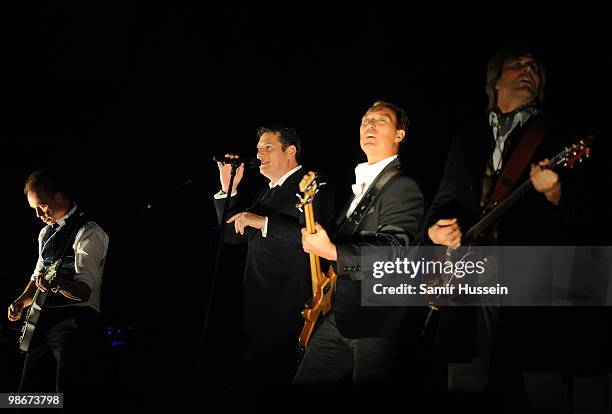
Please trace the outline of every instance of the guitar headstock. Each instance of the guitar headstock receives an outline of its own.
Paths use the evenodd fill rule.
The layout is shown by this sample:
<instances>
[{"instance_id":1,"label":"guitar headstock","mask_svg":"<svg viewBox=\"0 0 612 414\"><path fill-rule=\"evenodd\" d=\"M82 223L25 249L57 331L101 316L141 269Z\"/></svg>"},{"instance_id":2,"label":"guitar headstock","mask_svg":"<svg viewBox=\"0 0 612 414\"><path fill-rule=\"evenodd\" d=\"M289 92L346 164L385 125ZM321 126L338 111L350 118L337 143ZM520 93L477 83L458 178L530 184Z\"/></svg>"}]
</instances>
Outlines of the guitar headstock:
<instances>
[{"instance_id":1,"label":"guitar headstock","mask_svg":"<svg viewBox=\"0 0 612 414\"><path fill-rule=\"evenodd\" d=\"M296 194L299 200L295 207L302 211L303 211L304 206L313 202L315 195L319 190L319 188L326 184L323 182L319 182L319 178L315 172L309 171L302 179L299 184L299 188L302 194Z\"/></svg>"},{"instance_id":2,"label":"guitar headstock","mask_svg":"<svg viewBox=\"0 0 612 414\"><path fill-rule=\"evenodd\" d=\"M572 168L577 163L582 163L585 158L588 159L590 156L592 143L594 139L592 134L587 137L579 140L566 148L554 157L550 164L557 166L561 166L567 168Z\"/></svg>"}]
</instances>

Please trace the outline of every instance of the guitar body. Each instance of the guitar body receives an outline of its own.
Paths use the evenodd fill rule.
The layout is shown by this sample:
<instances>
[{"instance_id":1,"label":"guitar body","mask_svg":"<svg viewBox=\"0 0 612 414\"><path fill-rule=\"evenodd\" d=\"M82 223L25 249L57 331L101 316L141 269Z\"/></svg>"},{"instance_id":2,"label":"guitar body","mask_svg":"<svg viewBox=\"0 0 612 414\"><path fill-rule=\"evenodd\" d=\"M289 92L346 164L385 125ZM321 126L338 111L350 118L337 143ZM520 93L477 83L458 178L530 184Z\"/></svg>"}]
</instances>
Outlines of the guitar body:
<instances>
[{"instance_id":1,"label":"guitar body","mask_svg":"<svg viewBox=\"0 0 612 414\"><path fill-rule=\"evenodd\" d=\"M28 311L22 330L22 334L20 338L20 350L23 352L27 352L29 348L33 338L36 325L39 319L46 297L47 292L40 292L37 299L33 302Z\"/></svg>"},{"instance_id":2,"label":"guitar body","mask_svg":"<svg viewBox=\"0 0 612 414\"><path fill-rule=\"evenodd\" d=\"M33 339L36 326L43 308L47 295L49 291L43 292L38 288L34 295L32 303L29 309L22 328L22 333L19 340L20 345L19 347L22 352L26 352L28 351ZM62 260L60 259L50 265L44 275L45 281L52 282L57 277L57 273L61 264Z\"/></svg>"},{"instance_id":3,"label":"guitar body","mask_svg":"<svg viewBox=\"0 0 612 414\"><path fill-rule=\"evenodd\" d=\"M307 346L316 326L320 316L324 316L330 312L332 307L332 296L337 277L331 265L327 274L320 274L315 296L310 303L307 303L305 309L300 313L305 320L299 339L300 348L305 349Z\"/></svg>"}]
</instances>

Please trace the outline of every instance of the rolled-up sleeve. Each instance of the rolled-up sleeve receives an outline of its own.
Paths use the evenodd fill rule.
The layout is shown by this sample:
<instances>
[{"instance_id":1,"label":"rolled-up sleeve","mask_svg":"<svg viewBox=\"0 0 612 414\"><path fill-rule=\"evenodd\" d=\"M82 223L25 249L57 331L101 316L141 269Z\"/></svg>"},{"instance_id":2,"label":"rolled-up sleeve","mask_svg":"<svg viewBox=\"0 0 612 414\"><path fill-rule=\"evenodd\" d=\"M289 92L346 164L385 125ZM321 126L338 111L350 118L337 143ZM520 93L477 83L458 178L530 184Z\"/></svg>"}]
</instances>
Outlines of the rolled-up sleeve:
<instances>
[{"instance_id":1,"label":"rolled-up sleeve","mask_svg":"<svg viewBox=\"0 0 612 414\"><path fill-rule=\"evenodd\" d=\"M108 236L95 222L89 222L81 228L75 237L75 241L73 246L75 254L75 272L74 281L80 281L88 285L92 291L96 285L101 285L104 263L108 247Z\"/></svg>"}]
</instances>

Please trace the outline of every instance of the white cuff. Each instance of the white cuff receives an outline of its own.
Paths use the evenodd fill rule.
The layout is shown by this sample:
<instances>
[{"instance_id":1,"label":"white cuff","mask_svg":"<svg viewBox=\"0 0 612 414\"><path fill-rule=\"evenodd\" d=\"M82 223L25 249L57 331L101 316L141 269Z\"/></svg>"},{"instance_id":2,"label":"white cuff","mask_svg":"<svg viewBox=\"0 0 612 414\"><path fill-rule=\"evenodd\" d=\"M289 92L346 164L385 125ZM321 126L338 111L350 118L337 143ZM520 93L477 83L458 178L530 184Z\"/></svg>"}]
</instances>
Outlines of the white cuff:
<instances>
[{"instance_id":1,"label":"white cuff","mask_svg":"<svg viewBox=\"0 0 612 414\"><path fill-rule=\"evenodd\" d=\"M268 222L268 218L269 217L265 216L265 221L264 225L261 230L262 234L262 237L267 237Z\"/></svg>"},{"instance_id":2,"label":"white cuff","mask_svg":"<svg viewBox=\"0 0 612 414\"><path fill-rule=\"evenodd\" d=\"M226 193L221 190L218 193L214 194L214 198L217 199L224 199L227 197L227 193ZM233 197L237 195L237 191L235 191L230 195Z\"/></svg>"}]
</instances>

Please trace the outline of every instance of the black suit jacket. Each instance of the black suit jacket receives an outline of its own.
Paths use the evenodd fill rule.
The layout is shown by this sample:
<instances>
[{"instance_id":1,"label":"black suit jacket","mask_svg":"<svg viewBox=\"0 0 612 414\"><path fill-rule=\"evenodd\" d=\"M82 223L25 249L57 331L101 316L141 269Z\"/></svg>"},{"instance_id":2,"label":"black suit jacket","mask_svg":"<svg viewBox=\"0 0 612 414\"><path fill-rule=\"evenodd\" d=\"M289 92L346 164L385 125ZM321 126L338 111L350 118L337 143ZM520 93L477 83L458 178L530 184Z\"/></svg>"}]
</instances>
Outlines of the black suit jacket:
<instances>
[{"instance_id":1,"label":"black suit jacket","mask_svg":"<svg viewBox=\"0 0 612 414\"><path fill-rule=\"evenodd\" d=\"M414 239L423 215L423 196L417 183L402 172L391 179L380 192L355 231L351 231L353 226L345 225L345 219L333 236L333 240L337 248L337 261L335 265L338 278L334 295L333 308L338 329L343 336L349 338L382 337L396 338L399 333L399 329L406 312L406 308L390 307L361 307L361 248L368 246L387 245L389 237L399 244L406 245ZM387 171L393 169L402 169L399 158L390 163L373 182L355 210L358 211L376 184ZM372 231L388 237L372 237ZM346 208L342 213L342 217L346 216Z\"/></svg>"},{"instance_id":2,"label":"black suit jacket","mask_svg":"<svg viewBox=\"0 0 612 414\"><path fill-rule=\"evenodd\" d=\"M472 127L458 132L453 136L447 157L444 175L438 190L424 220L420 236L429 243L426 230L439 219L457 217L463 232L467 231L478 217L479 206L482 189L482 182L487 162L491 158L494 147L492 129L487 122L482 122ZM573 178L567 171L560 170L562 185L562 198L558 207L546 200L544 195L533 190L526 194L514 207L501 217L498 223L498 245L554 245L562 242L570 236L569 229L563 226L566 219L578 213ZM563 144L569 143L556 131L550 129L532 156L530 163L536 163L545 158L551 158L563 149ZM508 148L504 152L504 166L508 161L533 117L521 128L515 128L507 141ZM521 183L529 178L529 165L523 173L517 183Z\"/></svg>"},{"instance_id":3,"label":"black suit jacket","mask_svg":"<svg viewBox=\"0 0 612 414\"><path fill-rule=\"evenodd\" d=\"M268 206L262 206L260 202L265 190L261 191L247 210L256 214L268 217L267 237L263 237L261 231L248 227L243 236L235 232L233 224L227 224L223 239L228 243L249 243L244 272L244 308L246 328L250 330L264 329L294 332L296 342L303 321L300 313L308 299L312 296L310 271L308 255L303 251L301 243L301 228L305 226L304 214L295 207L299 190L299 183L307 170L301 168L288 177L281 187L276 190ZM330 224L334 215L334 203L333 192L329 184L321 188L314 201L315 219L325 226ZM240 207L239 195L231 198L229 217L245 209ZM225 199L214 200L217 214L220 221Z\"/></svg>"}]
</instances>

